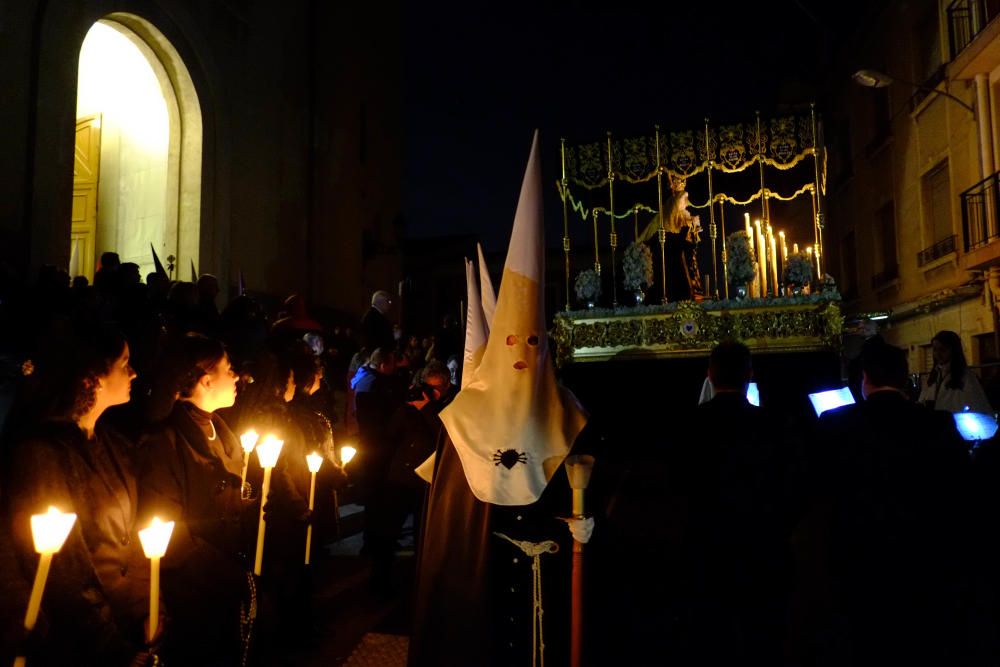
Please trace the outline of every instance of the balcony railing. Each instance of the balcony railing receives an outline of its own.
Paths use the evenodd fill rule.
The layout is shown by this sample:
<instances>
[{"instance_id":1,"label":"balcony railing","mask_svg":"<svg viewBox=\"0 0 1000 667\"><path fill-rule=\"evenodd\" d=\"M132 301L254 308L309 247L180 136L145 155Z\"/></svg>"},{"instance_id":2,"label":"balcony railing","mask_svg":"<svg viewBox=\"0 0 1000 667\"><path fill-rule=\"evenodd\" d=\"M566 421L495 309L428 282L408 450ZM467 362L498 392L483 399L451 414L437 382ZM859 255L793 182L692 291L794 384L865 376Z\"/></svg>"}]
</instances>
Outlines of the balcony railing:
<instances>
[{"instance_id":1,"label":"balcony railing","mask_svg":"<svg viewBox=\"0 0 1000 667\"><path fill-rule=\"evenodd\" d=\"M933 245L919 252L917 256L918 266L922 267L931 262L952 253L956 252L957 240L956 235L951 235L939 241Z\"/></svg>"},{"instance_id":2,"label":"balcony railing","mask_svg":"<svg viewBox=\"0 0 1000 667\"><path fill-rule=\"evenodd\" d=\"M894 264L887 267L881 272L872 276L871 281L872 288L877 290L886 286L898 277L898 265Z\"/></svg>"},{"instance_id":3,"label":"balcony railing","mask_svg":"<svg viewBox=\"0 0 1000 667\"><path fill-rule=\"evenodd\" d=\"M949 6L947 10L949 38L950 59L953 59L972 42L975 38L1000 11L1000 3L996 0L955 0Z\"/></svg>"},{"instance_id":4,"label":"balcony railing","mask_svg":"<svg viewBox=\"0 0 1000 667\"><path fill-rule=\"evenodd\" d=\"M1000 172L995 172L985 179L965 190L960 196L962 208L963 241L965 253L990 243L1000 237L998 228L1000 196Z\"/></svg>"}]
</instances>

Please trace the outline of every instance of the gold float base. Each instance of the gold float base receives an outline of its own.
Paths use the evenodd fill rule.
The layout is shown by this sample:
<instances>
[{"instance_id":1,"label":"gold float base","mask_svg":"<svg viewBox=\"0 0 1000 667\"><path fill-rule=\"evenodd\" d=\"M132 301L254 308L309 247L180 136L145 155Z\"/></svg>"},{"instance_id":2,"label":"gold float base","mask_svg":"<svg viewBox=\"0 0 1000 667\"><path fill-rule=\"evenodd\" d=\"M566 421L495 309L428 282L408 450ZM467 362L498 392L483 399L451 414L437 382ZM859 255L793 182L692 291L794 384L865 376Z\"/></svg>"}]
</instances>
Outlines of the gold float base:
<instances>
[{"instance_id":1,"label":"gold float base","mask_svg":"<svg viewBox=\"0 0 1000 667\"><path fill-rule=\"evenodd\" d=\"M722 340L734 339L744 343L755 353L807 352L839 349L843 319L838 302L825 300L807 304L740 307L738 302L721 305L717 302L705 305L690 301L677 304L676 308L667 312L652 312L646 307L620 309L610 314L592 314L588 311L563 312L556 315L554 336L557 367L570 363L630 359L667 358L703 356Z\"/></svg>"}]
</instances>

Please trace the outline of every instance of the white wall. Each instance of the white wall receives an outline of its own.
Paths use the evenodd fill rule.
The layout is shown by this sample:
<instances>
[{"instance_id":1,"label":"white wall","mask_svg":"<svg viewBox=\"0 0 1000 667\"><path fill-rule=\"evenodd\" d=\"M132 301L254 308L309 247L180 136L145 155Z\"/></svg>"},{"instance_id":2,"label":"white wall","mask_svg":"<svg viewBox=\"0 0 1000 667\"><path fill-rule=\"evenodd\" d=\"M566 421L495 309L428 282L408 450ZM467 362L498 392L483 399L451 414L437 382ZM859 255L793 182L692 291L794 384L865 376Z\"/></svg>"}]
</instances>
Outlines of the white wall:
<instances>
[{"instance_id":1,"label":"white wall","mask_svg":"<svg viewBox=\"0 0 1000 667\"><path fill-rule=\"evenodd\" d=\"M130 39L114 28L97 22L85 37L80 56L77 117L101 113L101 153L96 254L111 250L119 253L122 261L138 263L143 276L154 269L148 246L153 243L164 262L167 255L176 254L176 230L167 231L168 211L167 193L170 120L163 88L147 57Z\"/></svg>"}]
</instances>

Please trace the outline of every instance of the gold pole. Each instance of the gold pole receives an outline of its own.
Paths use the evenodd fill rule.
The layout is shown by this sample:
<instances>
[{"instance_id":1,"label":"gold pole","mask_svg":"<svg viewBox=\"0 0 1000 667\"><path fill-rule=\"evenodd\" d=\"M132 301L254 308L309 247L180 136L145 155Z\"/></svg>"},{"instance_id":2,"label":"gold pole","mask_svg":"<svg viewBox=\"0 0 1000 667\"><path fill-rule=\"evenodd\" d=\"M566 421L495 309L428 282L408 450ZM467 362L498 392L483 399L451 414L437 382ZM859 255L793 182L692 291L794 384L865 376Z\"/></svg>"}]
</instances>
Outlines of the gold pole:
<instances>
[{"instance_id":1,"label":"gold pole","mask_svg":"<svg viewBox=\"0 0 1000 667\"><path fill-rule=\"evenodd\" d=\"M765 224L769 223L768 200L764 177L764 165L763 142L760 119L760 112L756 110L756 123L758 142L758 160L760 179L760 192L762 212L762 222ZM762 279L760 287L760 292L761 298L765 298L768 294L766 274L762 270L761 275ZM764 263L760 259L761 255L766 252L766 248L758 248L758 262L760 267L764 267Z\"/></svg>"},{"instance_id":2,"label":"gold pole","mask_svg":"<svg viewBox=\"0 0 1000 667\"><path fill-rule=\"evenodd\" d=\"M639 213L638 205L634 205L632 210L634 219L634 240L638 242L638 211Z\"/></svg>"},{"instance_id":3,"label":"gold pole","mask_svg":"<svg viewBox=\"0 0 1000 667\"><path fill-rule=\"evenodd\" d=\"M659 126L655 125L656 173L658 201L659 229L658 235L661 252L661 271L662 303L666 304L668 302L666 290L665 259L665 246L666 232L664 222L662 178L663 169L661 165L660 142L660 135Z\"/></svg>"},{"instance_id":4,"label":"gold pole","mask_svg":"<svg viewBox=\"0 0 1000 667\"><path fill-rule=\"evenodd\" d=\"M616 225L614 211L614 173L612 161L612 137L611 132L607 132L608 175L609 195L610 240L611 250L613 308L617 308L616 252L617 242Z\"/></svg>"},{"instance_id":5,"label":"gold pole","mask_svg":"<svg viewBox=\"0 0 1000 667\"><path fill-rule=\"evenodd\" d=\"M707 166L708 191L709 195L709 208L710 220L709 233L711 241L713 266L713 280L715 287L715 299L719 300L717 252L717 231L714 213L714 196L712 174L713 161L710 148L709 137L709 119L705 117L705 126L704 131Z\"/></svg>"},{"instance_id":6,"label":"gold pole","mask_svg":"<svg viewBox=\"0 0 1000 667\"><path fill-rule=\"evenodd\" d=\"M729 296L728 284L727 245L727 240L725 228L724 209L725 199L720 200L720 220L722 236L722 247L721 258L723 269L723 290L724 298L728 300Z\"/></svg>"},{"instance_id":7,"label":"gold pole","mask_svg":"<svg viewBox=\"0 0 1000 667\"><path fill-rule=\"evenodd\" d=\"M814 174L815 178L814 203L814 228L816 261L819 274L818 278L821 280L823 276L822 259L824 255L823 232L824 225L821 198L821 185L819 167L819 155L820 149L818 131L815 109L815 103L811 103L810 108L813 139Z\"/></svg>"},{"instance_id":8,"label":"gold pole","mask_svg":"<svg viewBox=\"0 0 1000 667\"><path fill-rule=\"evenodd\" d=\"M563 246L565 261L565 310L570 311L570 260L569 256L570 248L570 241L568 233L568 183L566 172L565 139L561 137L561 176L564 230L563 242Z\"/></svg>"},{"instance_id":9,"label":"gold pole","mask_svg":"<svg viewBox=\"0 0 1000 667\"><path fill-rule=\"evenodd\" d=\"M601 273L601 265L599 259L598 225L598 213L596 208L592 211L594 234L594 249L595 257L594 270L599 276Z\"/></svg>"}]
</instances>

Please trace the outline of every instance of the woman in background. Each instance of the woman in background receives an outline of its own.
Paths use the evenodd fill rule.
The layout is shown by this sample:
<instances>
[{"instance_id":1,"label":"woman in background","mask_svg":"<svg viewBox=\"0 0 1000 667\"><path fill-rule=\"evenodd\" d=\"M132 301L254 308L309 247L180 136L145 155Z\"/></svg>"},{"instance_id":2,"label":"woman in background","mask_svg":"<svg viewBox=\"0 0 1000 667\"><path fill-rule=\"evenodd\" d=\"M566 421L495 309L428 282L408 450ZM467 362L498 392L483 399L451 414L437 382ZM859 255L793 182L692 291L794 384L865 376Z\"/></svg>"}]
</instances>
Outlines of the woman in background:
<instances>
[{"instance_id":1,"label":"woman in background","mask_svg":"<svg viewBox=\"0 0 1000 667\"><path fill-rule=\"evenodd\" d=\"M944 330L937 333L932 340L933 354L935 366L928 378L927 384L919 396L919 402L933 409L948 411L953 413L967 411L992 415L994 411L977 377L968 367L959 335L953 331Z\"/></svg>"}]
</instances>

